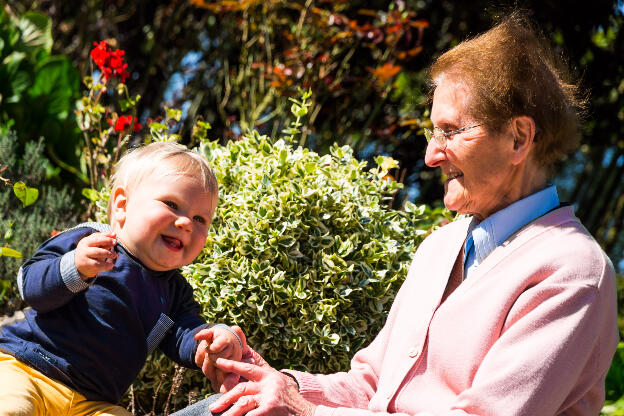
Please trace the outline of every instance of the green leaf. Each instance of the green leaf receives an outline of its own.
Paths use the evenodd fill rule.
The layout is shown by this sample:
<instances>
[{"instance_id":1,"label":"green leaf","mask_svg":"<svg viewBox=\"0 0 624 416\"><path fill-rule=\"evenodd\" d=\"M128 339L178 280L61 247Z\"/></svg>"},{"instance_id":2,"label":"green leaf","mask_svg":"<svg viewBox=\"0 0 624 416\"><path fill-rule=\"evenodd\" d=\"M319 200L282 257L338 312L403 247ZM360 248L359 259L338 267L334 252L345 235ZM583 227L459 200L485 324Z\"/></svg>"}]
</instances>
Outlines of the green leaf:
<instances>
[{"instance_id":1,"label":"green leaf","mask_svg":"<svg viewBox=\"0 0 624 416\"><path fill-rule=\"evenodd\" d=\"M166 107L165 106L166 113L168 118L172 119L178 122L181 120L182 112L182 111L178 109L174 109Z\"/></svg>"},{"instance_id":2,"label":"green leaf","mask_svg":"<svg viewBox=\"0 0 624 416\"><path fill-rule=\"evenodd\" d=\"M17 197L22 203L24 207L31 205L38 199L39 193L38 189L34 188L30 188L22 182L16 182L13 187L14 192Z\"/></svg>"},{"instance_id":3,"label":"green leaf","mask_svg":"<svg viewBox=\"0 0 624 416\"><path fill-rule=\"evenodd\" d=\"M31 49L41 49L50 54L53 43L51 21L46 15L35 12L26 12L19 20L17 25L21 32L21 47L26 50Z\"/></svg>"},{"instance_id":4,"label":"green leaf","mask_svg":"<svg viewBox=\"0 0 624 416\"><path fill-rule=\"evenodd\" d=\"M63 56L54 56L44 60L40 66L33 84L28 93L31 98L38 102L37 107L41 106L41 102L46 102L45 108L48 116L55 119L64 120L69 116L74 107L75 91L77 91L80 83L80 77L67 57Z\"/></svg>"},{"instance_id":5,"label":"green leaf","mask_svg":"<svg viewBox=\"0 0 624 416\"><path fill-rule=\"evenodd\" d=\"M101 196L99 192L91 188L83 188L81 194L88 199L93 202L96 202L100 200Z\"/></svg>"},{"instance_id":6,"label":"green leaf","mask_svg":"<svg viewBox=\"0 0 624 416\"><path fill-rule=\"evenodd\" d=\"M16 258L22 258L22 254L18 251L7 247L0 247L0 256L4 256Z\"/></svg>"},{"instance_id":7,"label":"green leaf","mask_svg":"<svg viewBox=\"0 0 624 416\"><path fill-rule=\"evenodd\" d=\"M12 95L3 99L4 102L9 103L18 103L22 101L22 93L28 89L32 82L31 78L29 74L23 71L19 71L12 77L10 81L11 85L11 91Z\"/></svg>"},{"instance_id":8,"label":"green leaf","mask_svg":"<svg viewBox=\"0 0 624 416\"><path fill-rule=\"evenodd\" d=\"M154 122L149 124L149 128L157 132L161 132L168 131L169 128L165 125L161 123L157 122Z\"/></svg>"}]
</instances>

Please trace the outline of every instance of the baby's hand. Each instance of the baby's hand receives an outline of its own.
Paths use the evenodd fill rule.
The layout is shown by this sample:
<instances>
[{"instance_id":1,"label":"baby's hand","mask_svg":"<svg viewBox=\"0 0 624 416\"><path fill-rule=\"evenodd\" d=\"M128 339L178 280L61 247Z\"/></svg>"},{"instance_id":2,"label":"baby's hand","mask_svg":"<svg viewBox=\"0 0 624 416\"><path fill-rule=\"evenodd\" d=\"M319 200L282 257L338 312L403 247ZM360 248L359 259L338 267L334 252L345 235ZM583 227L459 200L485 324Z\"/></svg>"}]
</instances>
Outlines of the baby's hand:
<instances>
[{"instance_id":1,"label":"baby's hand","mask_svg":"<svg viewBox=\"0 0 624 416\"><path fill-rule=\"evenodd\" d=\"M215 361L220 357L238 361L242 359L242 351L241 342L246 345L246 338L240 327L236 326L230 327L238 336L240 340L228 330L217 326L214 326L209 328L201 330L195 335L195 339L199 342L195 357L196 364L202 371L210 381L215 392L222 391L227 391L235 386L238 383L239 377L236 373L224 373L215 365Z\"/></svg>"},{"instance_id":2,"label":"baby's hand","mask_svg":"<svg viewBox=\"0 0 624 416\"><path fill-rule=\"evenodd\" d=\"M223 328L216 327L214 331L214 337L208 348L208 357L214 364L218 358L223 358L236 361L240 361L242 357L242 348L241 341L231 332Z\"/></svg>"},{"instance_id":3,"label":"baby's hand","mask_svg":"<svg viewBox=\"0 0 624 416\"><path fill-rule=\"evenodd\" d=\"M112 270L114 266L114 262L117 258L117 254L113 249L117 242L116 237L116 233L94 233L81 239L78 243L75 252L75 265L82 279L85 280L95 277L99 272Z\"/></svg>"},{"instance_id":4,"label":"baby's hand","mask_svg":"<svg viewBox=\"0 0 624 416\"><path fill-rule=\"evenodd\" d=\"M218 368L215 363L218 358L223 358L236 361L240 361L242 357L242 347L240 342L236 336L226 329L220 328L215 328L214 339L207 349L209 361L214 365L216 378L219 385L225 386L225 390L233 386L227 386L226 379L227 373ZM237 381L232 380L235 385Z\"/></svg>"}]
</instances>

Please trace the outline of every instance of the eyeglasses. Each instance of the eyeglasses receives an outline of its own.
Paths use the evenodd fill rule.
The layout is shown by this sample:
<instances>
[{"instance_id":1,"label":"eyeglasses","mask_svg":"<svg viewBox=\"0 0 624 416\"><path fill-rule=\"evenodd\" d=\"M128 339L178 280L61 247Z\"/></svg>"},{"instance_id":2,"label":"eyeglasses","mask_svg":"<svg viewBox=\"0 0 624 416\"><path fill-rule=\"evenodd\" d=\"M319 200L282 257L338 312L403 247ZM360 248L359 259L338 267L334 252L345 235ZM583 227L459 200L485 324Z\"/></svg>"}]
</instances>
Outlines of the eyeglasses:
<instances>
[{"instance_id":1,"label":"eyeglasses","mask_svg":"<svg viewBox=\"0 0 624 416\"><path fill-rule=\"evenodd\" d=\"M481 126L483 123L470 126L451 131L445 131L438 127L434 127L433 131L429 129L425 128L424 133L426 139L428 143L434 138L440 150L445 150L447 146L447 141L450 136L459 133Z\"/></svg>"}]
</instances>

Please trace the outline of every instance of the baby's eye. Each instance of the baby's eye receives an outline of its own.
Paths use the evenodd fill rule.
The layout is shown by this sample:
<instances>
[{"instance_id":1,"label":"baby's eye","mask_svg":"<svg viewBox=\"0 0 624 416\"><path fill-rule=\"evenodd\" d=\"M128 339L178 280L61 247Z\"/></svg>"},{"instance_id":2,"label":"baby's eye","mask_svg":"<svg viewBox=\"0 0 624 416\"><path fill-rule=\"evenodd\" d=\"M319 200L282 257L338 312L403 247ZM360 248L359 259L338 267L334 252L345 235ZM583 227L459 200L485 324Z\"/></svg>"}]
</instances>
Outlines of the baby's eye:
<instances>
[{"instance_id":1,"label":"baby's eye","mask_svg":"<svg viewBox=\"0 0 624 416\"><path fill-rule=\"evenodd\" d=\"M194 215L193 220L198 222L205 225L206 221L203 217L199 216L195 216Z\"/></svg>"},{"instance_id":2,"label":"baby's eye","mask_svg":"<svg viewBox=\"0 0 624 416\"><path fill-rule=\"evenodd\" d=\"M171 201L163 201L163 203L173 209L177 209L178 208L177 204Z\"/></svg>"}]
</instances>

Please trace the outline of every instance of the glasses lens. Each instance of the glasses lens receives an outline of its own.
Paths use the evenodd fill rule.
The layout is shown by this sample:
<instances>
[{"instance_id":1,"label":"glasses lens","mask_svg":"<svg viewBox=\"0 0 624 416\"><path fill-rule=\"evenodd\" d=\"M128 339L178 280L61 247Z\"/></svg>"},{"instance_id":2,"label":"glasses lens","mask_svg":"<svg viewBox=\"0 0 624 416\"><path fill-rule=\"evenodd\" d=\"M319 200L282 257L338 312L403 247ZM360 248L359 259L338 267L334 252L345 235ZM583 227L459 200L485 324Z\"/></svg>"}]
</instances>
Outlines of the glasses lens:
<instances>
[{"instance_id":1,"label":"glasses lens","mask_svg":"<svg viewBox=\"0 0 624 416\"><path fill-rule=\"evenodd\" d=\"M438 147L444 150L446 146L446 137L444 133L441 129L436 128L435 127L433 131L426 128L424 130L424 134L426 139L428 143L432 140L430 139L435 139L436 143L437 143Z\"/></svg>"},{"instance_id":2,"label":"glasses lens","mask_svg":"<svg viewBox=\"0 0 624 416\"><path fill-rule=\"evenodd\" d=\"M440 149L444 150L446 146L446 136L442 130L438 128L434 128L434 130L433 135Z\"/></svg>"}]
</instances>

